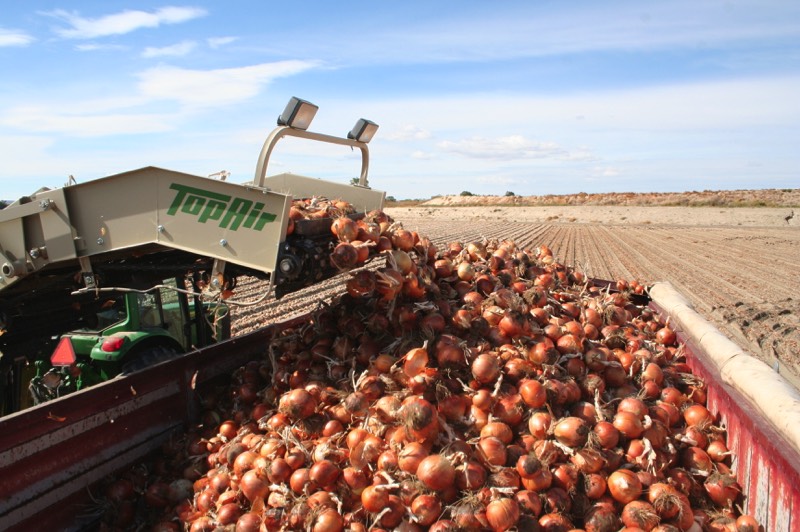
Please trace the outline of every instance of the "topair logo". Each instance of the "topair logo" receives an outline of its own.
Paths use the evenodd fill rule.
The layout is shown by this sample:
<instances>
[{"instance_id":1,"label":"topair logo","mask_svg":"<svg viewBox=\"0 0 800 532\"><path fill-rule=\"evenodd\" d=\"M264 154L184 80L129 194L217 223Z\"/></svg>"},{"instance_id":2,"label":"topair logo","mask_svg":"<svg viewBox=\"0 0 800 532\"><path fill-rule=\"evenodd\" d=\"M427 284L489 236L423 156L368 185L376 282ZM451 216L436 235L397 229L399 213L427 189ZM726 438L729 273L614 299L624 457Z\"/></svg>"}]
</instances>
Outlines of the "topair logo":
<instances>
[{"instance_id":1,"label":"topair logo","mask_svg":"<svg viewBox=\"0 0 800 532\"><path fill-rule=\"evenodd\" d=\"M273 222L276 218L275 214L262 211L265 203L257 202L188 186L172 183L170 189L178 191L166 214L173 216L179 211L190 215L197 216L200 223L205 223L209 220L219 221L219 227L236 231L240 226L260 232L266 224Z\"/></svg>"}]
</instances>

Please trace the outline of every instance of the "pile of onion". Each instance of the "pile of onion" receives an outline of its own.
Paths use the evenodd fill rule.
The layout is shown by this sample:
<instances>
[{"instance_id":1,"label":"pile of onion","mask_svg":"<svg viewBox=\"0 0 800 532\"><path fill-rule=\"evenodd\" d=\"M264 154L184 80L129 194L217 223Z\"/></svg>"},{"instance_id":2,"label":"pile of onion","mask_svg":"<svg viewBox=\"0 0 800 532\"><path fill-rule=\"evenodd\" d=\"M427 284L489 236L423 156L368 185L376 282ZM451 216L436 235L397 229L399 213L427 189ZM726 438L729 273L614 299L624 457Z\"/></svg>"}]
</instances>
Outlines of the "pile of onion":
<instances>
[{"instance_id":1,"label":"pile of onion","mask_svg":"<svg viewBox=\"0 0 800 532\"><path fill-rule=\"evenodd\" d=\"M613 286L595 286L581 273L558 262L546 246L522 250L510 241L452 243L441 249L379 213L370 213L363 223L334 222L339 243L370 242L372 251L387 257L385 267L354 273L341 297L316 313L308 325L285 331L264 350L269 354L238 369L228 387L205 392L203 420L182 438L165 445L134 484L145 497L136 520L153 529L202 531L225 527L235 531L292 530L330 531L610 530L758 530L754 518L739 513L742 492L732 472L724 431L705 405L705 386L689 370L674 332L635 297L644 291L638 282L617 281ZM134 482L135 469L122 477Z\"/></svg>"}]
</instances>

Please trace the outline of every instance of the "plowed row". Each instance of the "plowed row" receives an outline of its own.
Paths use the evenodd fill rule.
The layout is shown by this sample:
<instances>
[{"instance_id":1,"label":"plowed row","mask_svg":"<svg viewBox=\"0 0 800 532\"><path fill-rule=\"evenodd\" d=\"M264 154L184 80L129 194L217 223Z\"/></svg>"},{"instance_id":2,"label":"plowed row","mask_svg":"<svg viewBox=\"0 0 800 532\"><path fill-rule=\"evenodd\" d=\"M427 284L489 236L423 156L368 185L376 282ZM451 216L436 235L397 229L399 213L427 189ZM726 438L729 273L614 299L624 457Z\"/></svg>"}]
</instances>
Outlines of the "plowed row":
<instances>
[{"instance_id":1,"label":"plowed row","mask_svg":"<svg viewBox=\"0 0 800 532\"><path fill-rule=\"evenodd\" d=\"M487 215L475 220L448 218L446 209L433 218L414 210L390 213L407 228L428 236L437 244L486 238L509 239L524 247L549 246L560 261L581 268L588 276L603 279L636 279L642 282L669 281L689 299L698 311L743 347L781 372L798 387L800 371L800 232L795 226L755 226L751 227L699 226L651 223L644 225L550 222L517 222L506 219L493 219L487 207ZM341 278L328 283L250 308L237 308L234 313L234 333L243 333L287 315L311 310L319 301L338 293L343 285ZM263 283L244 283L240 285L237 295L240 299L251 298L265 289Z\"/></svg>"}]
</instances>

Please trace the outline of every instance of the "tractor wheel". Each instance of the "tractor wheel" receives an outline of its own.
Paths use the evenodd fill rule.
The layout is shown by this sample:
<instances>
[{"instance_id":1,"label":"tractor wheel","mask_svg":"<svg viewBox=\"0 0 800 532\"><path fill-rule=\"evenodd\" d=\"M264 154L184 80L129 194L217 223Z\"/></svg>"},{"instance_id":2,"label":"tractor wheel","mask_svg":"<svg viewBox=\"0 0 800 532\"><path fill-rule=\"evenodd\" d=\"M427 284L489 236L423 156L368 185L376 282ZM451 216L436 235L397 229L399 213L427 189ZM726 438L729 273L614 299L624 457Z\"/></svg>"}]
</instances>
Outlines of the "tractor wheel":
<instances>
[{"instance_id":1,"label":"tractor wheel","mask_svg":"<svg viewBox=\"0 0 800 532\"><path fill-rule=\"evenodd\" d=\"M162 346L157 346L144 350L137 354L133 354L131 359L126 362L122 367L120 374L121 376L130 374L176 357L182 354L174 348Z\"/></svg>"}]
</instances>

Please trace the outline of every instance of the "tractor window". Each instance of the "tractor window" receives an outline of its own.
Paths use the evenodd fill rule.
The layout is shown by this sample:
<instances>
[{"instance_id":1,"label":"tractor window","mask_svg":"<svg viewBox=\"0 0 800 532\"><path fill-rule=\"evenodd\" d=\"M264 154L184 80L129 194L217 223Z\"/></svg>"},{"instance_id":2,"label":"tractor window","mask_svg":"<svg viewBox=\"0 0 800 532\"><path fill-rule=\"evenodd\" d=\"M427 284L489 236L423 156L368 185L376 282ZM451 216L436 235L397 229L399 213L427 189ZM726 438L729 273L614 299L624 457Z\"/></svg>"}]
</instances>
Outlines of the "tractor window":
<instances>
[{"instance_id":1,"label":"tractor window","mask_svg":"<svg viewBox=\"0 0 800 532\"><path fill-rule=\"evenodd\" d=\"M89 328L93 330L103 330L125 319L126 317L124 296L120 295L112 299L108 299L101 301L95 314L92 318L92 322Z\"/></svg>"},{"instance_id":2,"label":"tractor window","mask_svg":"<svg viewBox=\"0 0 800 532\"><path fill-rule=\"evenodd\" d=\"M160 288L160 297L164 322L164 327L170 334L174 338L180 342L187 350L189 347L186 336L186 321L185 312L181 302L186 299L175 290L168 288ZM162 284L172 287L178 288L177 280L173 278L164 280Z\"/></svg>"},{"instance_id":3,"label":"tractor window","mask_svg":"<svg viewBox=\"0 0 800 532\"><path fill-rule=\"evenodd\" d=\"M140 323L142 327L158 327L162 325L163 320L160 312L159 303L160 298L158 292L154 292L150 293L138 294L140 314Z\"/></svg>"}]
</instances>

